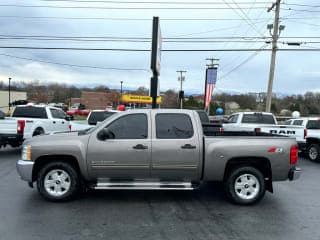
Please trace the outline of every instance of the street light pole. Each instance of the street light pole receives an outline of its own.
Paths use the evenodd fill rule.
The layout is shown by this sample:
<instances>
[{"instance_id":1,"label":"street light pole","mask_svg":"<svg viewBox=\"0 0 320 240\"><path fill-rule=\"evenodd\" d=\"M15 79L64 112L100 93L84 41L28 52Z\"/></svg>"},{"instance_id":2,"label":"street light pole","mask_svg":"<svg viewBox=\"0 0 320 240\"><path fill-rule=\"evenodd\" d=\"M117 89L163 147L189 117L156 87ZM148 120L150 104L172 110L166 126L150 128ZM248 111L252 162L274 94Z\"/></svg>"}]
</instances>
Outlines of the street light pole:
<instances>
[{"instance_id":1,"label":"street light pole","mask_svg":"<svg viewBox=\"0 0 320 240\"><path fill-rule=\"evenodd\" d=\"M9 94L9 103L8 101L9 112L11 112L10 101L11 103L11 77L9 77L9 90L8 88L9 92L8 90Z\"/></svg>"},{"instance_id":2,"label":"street light pole","mask_svg":"<svg viewBox=\"0 0 320 240\"><path fill-rule=\"evenodd\" d=\"M120 81L121 85L120 94L120 98L122 102L122 98L123 88L122 90L123 81Z\"/></svg>"},{"instance_id":3,"label":"street light pole","mask_svg":"<svg viewBox=\"0 0 320 240\"><path fill-rule=\"evenodd\" d=\"M183 106L183 95L185 94L182 94L183 90L182 91L183 87L183 81L185 81L185 76L184 78L183 73L184 73L188 72L184 70L180 70L175 72L180 73L180 77L178 77L178 81L180 81L180 91L179 95L180 101L180 107L182 110Z\"/></svg>"}]
</instances>

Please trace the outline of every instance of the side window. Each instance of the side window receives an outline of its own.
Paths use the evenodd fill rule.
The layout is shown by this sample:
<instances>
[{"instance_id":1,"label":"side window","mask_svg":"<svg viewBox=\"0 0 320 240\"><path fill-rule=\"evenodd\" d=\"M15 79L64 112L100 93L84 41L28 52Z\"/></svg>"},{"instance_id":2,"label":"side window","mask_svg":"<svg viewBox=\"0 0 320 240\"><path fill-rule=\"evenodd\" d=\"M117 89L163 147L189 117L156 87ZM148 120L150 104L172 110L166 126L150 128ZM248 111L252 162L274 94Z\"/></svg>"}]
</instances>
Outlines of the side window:
<instances>
[{"instance_id":1,"label":"side window","mask_svg":"<svg viewBox=\"0 0 320 240\"><path fill-rule=\"evenodd\" d=\"M148 136L148 120L146 114L131 114L124 116L117 119L110 124L106 127L111 133L113 137L113 139L146 139Z\"/></svg>"},{"instance_id":2,"label":"side window","mask_svg":"<svg viewBox=\"0 0 320 240\"><path fill-rule=\"evenodd\" d=\"M53 118L61 119L65 119L66 116L64 112L60 110L54 109L50 109L51 114Z\"/></svg>"},{"instance_id":3,"label":"side window","mask_svg":"<svg viewBox=\"0 0 320 240\"><path fill-rule=\"evenodd\" d=\"M168 114L164 113L162 114L157 114L156 117L156 137L160 139L187 139L192 137L194 133L192 124L191 120L189 116L185 114Z\"/></svg>"},{"instance_id":4,"label":"side window","mask_svg":"<svg viewBox=\"0 0 320 240\"><path fill-rule=\"evenodd\" d=\"M293 125L302 125L303 121L304 120L294 120L293 123Z\"/></svg>"},{"instance_id":5,"label":"side window","mask_svg":"<svg viewBox=\"0 0 320 240\"><path fill-rule=\"evenodd\" d=\"M237 114L235 115L233 115L229 117L228 122L229 123L237 123L237 122L239 115Z\"/></svg>"}]
</instances>

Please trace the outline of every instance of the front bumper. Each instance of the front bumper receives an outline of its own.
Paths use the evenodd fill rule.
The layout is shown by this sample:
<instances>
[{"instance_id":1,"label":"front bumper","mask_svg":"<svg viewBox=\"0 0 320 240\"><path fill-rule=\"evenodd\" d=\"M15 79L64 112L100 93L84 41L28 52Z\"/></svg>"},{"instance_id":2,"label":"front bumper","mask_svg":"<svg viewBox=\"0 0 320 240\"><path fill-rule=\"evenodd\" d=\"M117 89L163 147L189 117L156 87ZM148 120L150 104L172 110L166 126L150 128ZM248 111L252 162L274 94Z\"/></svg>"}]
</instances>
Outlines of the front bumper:
<instances>
[{"instance_id":1,"label":"front bumper","mask_svg":"<svg viewBox=\"0 0 320 240\"><path fill-rule=\"evenodd\" d=\"M288 177L290 181L297 180L299 177L300 179L301 172L301 168L293 167L295 168L290 169L288 176Z\"/></svg>"},{"instance_id":2,"label":"front bumper","mask_svg":"<svg viewBox=\"0 0 320 240\"><path fill-rule=\"evenodd\" d=\"M16 164L17 171L20 176L22 180L29 182L32 182L32 174L34 162L32 161L18 160Z\"/></svg>"}]
</instances>

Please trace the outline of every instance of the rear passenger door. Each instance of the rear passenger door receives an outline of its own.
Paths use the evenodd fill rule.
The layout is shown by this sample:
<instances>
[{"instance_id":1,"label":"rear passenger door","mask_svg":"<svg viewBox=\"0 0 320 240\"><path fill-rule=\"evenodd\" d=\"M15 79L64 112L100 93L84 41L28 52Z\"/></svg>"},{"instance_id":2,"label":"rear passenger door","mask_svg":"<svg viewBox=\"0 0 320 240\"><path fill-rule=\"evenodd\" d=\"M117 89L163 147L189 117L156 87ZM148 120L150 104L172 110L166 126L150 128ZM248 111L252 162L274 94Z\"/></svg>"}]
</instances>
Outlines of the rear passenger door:
<instances>
[{"instance_id":1,"label":"rear passenger door","mask_svg":"<svg viewBox=\"0 0 320 240\"><path fill-rule=\"evenodd\" d=\"M200 129L193 129L196 124L194 118L191 118L190 115L182 113L170 113L152 112L153 129L152 150L151 177L159 180L176 181L190 181L198 179L199 168L200 164L200 154L199 133Z\"/></svg>"}]
</instances>

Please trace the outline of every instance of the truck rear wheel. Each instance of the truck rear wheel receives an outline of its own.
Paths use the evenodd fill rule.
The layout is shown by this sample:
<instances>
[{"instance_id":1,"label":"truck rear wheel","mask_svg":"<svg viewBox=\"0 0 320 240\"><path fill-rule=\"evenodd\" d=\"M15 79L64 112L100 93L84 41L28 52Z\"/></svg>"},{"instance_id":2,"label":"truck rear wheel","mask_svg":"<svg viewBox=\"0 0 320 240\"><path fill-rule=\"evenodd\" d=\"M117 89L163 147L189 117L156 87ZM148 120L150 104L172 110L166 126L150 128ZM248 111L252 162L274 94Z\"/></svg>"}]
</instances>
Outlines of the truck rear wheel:
<instances>
[{"instance_id":1,"label":"truck rear wheel","mask_svg":"<svg viewBox=\"0 0 320 240\"><path fill-rule=\"evenodd\" d=\"M60 162L52 162L48 164L41 168L38 174L37 181L37 188L42 197L48 200L53 201L63 201L68 200L76 196L79 191L81 186L81 182L79 176L79 175L73 166L64 162Z\"/></svg>"},{"instance_id":2,"label":"truck rear wheel","mask_svg":"<svg viewBox=\"0 0 320 240\"><path fill-rule=\"evenodd\" d=\"M43 135L44 134L44 130L41 128L37 128L34 132L32 136L35 137L33 136Z\"/></svg>"},{"instance_id":3,"label":"truck rear wheel","mask_svg":"<svg viewBox=\"0 0 320 240\"><path fill-rule=\"evenodd\" d=\"M310 144L312 145L308 146L307 150L307 154L308 158L312 161L316 161L319 162L320 160L320 148L318 144Z\"/></svg>"},{"instance_id":4,"label":"truck rear wheel","mask_svg":"<svg viewBox=\"0 0 320 240\"><path fill-rule=\"evenodd\" d=\"M226 195L231 200L235 203L243 205L248 205L253 204L261 200L264 195L266 190L264 177L262 173L257 169L253 167L249 166L244 166L233 169L227 177L224 183Z\"/></svg>"}]
</instances>

